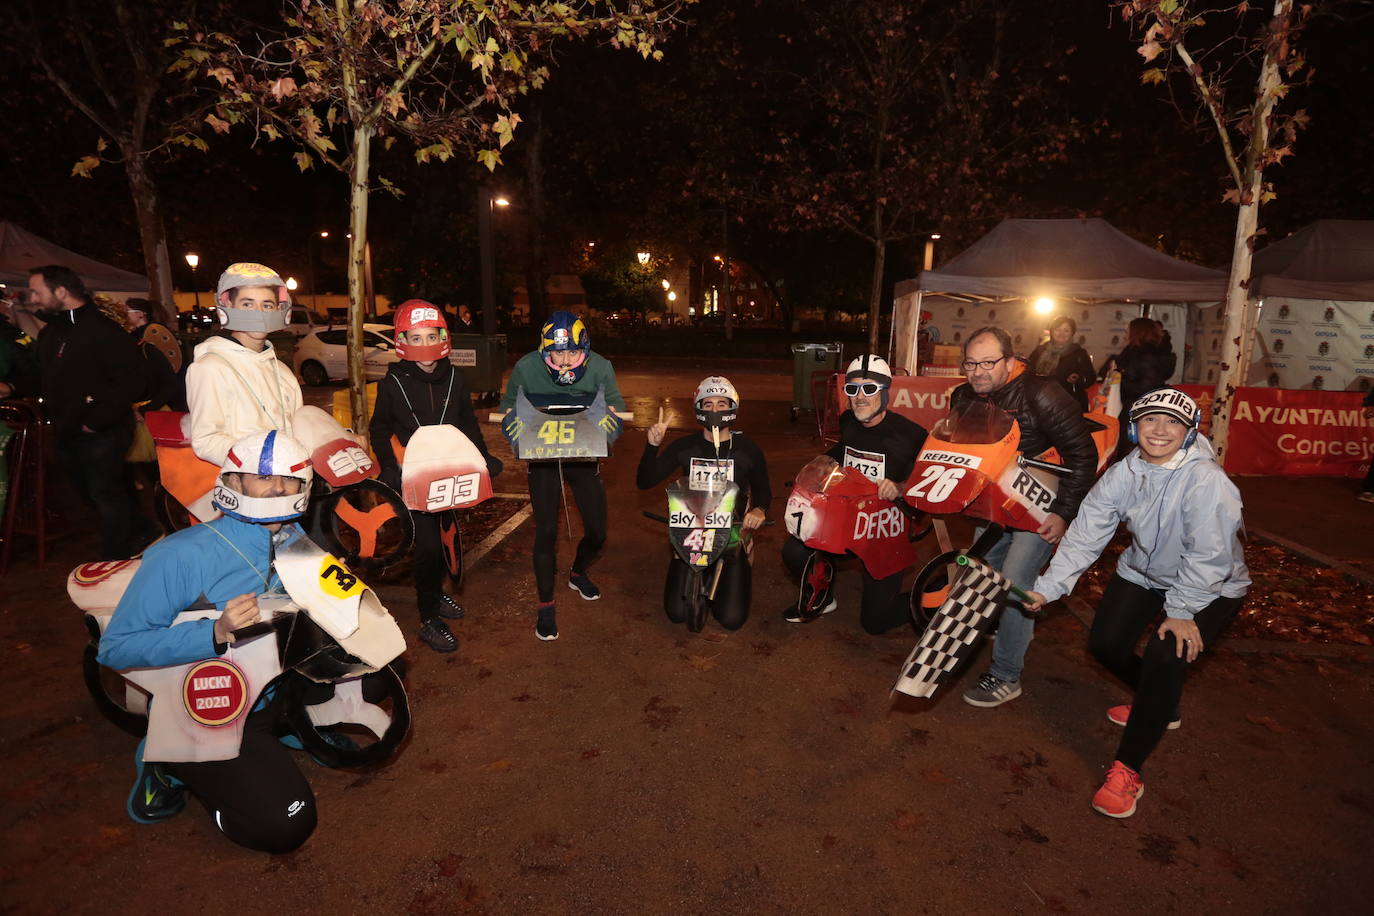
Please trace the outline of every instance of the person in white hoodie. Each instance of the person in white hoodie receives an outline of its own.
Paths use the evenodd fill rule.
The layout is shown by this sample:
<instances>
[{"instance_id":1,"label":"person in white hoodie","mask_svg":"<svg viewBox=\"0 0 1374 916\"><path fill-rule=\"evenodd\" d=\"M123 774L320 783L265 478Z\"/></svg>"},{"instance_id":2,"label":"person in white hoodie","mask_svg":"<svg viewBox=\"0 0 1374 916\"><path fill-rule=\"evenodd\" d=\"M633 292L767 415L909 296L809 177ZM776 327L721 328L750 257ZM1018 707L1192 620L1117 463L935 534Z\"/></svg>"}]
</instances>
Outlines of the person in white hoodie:
<instances>
[{"instance_id":1,"label":"person in white hoodie","mask_svg":"<svg viewBox=\"0 0 1374 916\"><path fill-rule=\"evenodd\" d=\"M230 265L218 280L216 302L219 321L226 334L209 338L195 347L194 360L187 373L187 398L190 414L192 447L198 457L215 465L222 465L231 446L241 437L257 431L277 429L290 436L293 418L303 403L300 387L290 369L277 359L267 335L286 326L291 300L285 283L275 271L258 263L238 263Z\"/></svg>"},{"instance_id":2,"label":"person in white hoodie","mask_svg":"<svg viewBox=\"0 0 1374 916\"><path fill-rule=\"evenodd\" d=\"M1141 768L1167 730L1180 727L1178 711L1187 668L1235 616L1251 583L1240 540L1242 505L1239 492L1218 464L1211 443L1198 432L1201 416L1197 403L1181 390L1165 387L1144 394L1131 405L1126 437L1138 448L1108 470L1087 494L1048 569L1037 579L1027 606L1032 610L1070 593L1081 574L1098 558L1124 520L1132 537L1103 593L1089 636L1090 650L1101 663L1135 692L1133 703L1108 709L1108 720L1125 728L1115 759L1091 804L1097 812L1120 819L1132 815L1144 790ZM1164 617L1141 656L1134 651L1142 632L1154 625L1162 610Z\"/></svg>"}]
</instances>

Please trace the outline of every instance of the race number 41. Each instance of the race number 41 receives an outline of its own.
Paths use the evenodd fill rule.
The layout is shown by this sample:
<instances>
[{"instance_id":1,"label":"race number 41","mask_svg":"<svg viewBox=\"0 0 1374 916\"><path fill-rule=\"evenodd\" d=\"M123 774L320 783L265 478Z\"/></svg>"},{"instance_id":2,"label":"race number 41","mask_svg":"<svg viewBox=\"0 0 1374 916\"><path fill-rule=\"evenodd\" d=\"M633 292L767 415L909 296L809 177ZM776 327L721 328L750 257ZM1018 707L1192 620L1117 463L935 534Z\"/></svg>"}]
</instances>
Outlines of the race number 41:
<instances>
[{"instance_id":1,"label":"race number 41","mask_svg":"<svg viewBox=\"0 0 1374 916\"><path fill-rule=\"evenodd\" d=\"M477 499L479 494L480 475L477 471L450 477L438 478L430 483L426 496L426 511L435 512L467 504Z\"/></svg>"},{"instance_id":2,"label":"race number 41","mask_svg":"<svg viewBox=\"0 0 1374 916\"><path fill-rule=\"evenodd\" d=\"M925 468L920 479L908 492L908 496L915 499L922 499L929 503L938 503L947 499L967 473L967 469L960 467L951 467L943 465L932 465Z\"/></svg>"}]
</instances>

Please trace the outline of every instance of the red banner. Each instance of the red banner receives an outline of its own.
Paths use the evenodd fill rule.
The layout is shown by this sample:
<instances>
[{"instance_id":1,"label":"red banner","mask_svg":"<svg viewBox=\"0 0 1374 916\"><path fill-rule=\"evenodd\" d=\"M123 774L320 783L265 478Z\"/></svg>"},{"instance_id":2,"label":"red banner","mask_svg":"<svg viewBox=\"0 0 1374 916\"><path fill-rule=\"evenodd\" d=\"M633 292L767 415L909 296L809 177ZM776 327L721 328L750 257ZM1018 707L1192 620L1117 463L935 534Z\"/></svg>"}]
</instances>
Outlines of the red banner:
<instances>
[{"instance_id":1,"label":"red banner","mask_svg":"<svg viewBox=\"0 0 1374 916\"><path fill-rule=\"evenodd\" d=\"M1242 475L1363 477L1374 454L1374 424L1364 418L1361 392L1241 388L1233 411L1225 467L1229 473ZM892 384L890 408L929 429L948 413L950 392L964 379L917 376L896 376ZM1203 432L1210 428L1212 386L1181 384L1180 388L1196 399L1203 411ZM840 410L847 409L847 398L839 392Z\"/></svg>"}]
</instances>

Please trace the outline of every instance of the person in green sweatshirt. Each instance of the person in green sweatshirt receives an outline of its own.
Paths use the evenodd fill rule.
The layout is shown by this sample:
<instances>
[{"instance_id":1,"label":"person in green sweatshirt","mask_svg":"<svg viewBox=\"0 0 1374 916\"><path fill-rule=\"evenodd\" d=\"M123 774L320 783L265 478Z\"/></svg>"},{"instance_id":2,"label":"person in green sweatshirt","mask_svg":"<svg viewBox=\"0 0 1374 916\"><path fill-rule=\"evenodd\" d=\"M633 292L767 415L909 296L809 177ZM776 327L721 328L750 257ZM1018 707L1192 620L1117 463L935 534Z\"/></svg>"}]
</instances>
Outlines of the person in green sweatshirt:
<instances>
[{"instance_id":1,"label":"person in green sweatshirt","mask_svg":"<svg viewBox=\"0 0 1374 916\"><path fill-rule=\"evenodd\" d=\"M585 600L598 600L602 592L587 576L588 567L607 540L607 498L596 460L554 459L528 462L528 485L536 528L533 561L539 602L536 635L546 641L558 639L554 597L558 511L564 480L570 488L582 520L583 532L572 564L568 585ZM604 391L610 439L619 435L622 423L613 411L626 409L610 361L591 351L590 335L582 319L568 311L557 311L543 324L539 348L523 356L515 365L499 407L507 413L502 431L513 441L518 436L514 409L521 390L535 407L591 404L599 391Z\"/></svg>"}]
</instances>

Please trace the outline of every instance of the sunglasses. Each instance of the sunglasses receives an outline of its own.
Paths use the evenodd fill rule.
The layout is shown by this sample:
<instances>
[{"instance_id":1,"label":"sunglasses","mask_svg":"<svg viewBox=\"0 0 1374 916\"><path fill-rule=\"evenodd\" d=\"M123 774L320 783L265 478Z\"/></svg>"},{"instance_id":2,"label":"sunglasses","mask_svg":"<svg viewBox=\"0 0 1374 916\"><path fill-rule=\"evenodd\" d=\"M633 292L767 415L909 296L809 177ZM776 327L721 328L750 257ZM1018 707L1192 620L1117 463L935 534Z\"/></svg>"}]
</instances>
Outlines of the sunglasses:
<instances>
[{"instance_id":1,"label":"sunglasses","mask_svg":"<svg viewBox=\"0 0 1374 916\"><path fill-rule=\"evenodd\" d=\"M847 397L854 397L860 394L871 397L877 394L882 390L883 386L875 382L866 382L862 383L846 383L843 387L844 392Z\"/></svg>"}]
</instances>

